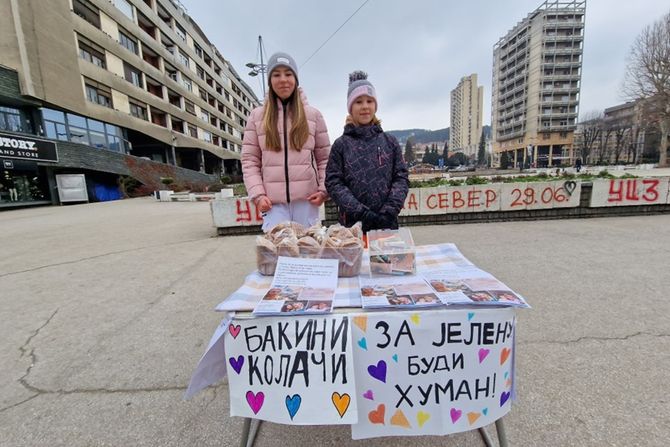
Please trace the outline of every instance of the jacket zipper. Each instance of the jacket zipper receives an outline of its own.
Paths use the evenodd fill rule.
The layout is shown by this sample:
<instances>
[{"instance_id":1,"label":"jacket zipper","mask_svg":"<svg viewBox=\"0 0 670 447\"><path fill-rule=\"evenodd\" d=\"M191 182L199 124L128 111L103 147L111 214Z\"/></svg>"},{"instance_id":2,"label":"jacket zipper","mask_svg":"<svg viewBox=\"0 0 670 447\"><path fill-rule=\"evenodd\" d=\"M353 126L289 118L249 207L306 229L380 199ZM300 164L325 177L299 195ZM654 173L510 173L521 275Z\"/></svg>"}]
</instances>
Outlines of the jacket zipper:
<instances>
[{"instance_id":1,"label":"jacket zipper","mask_svg":"<svg viewBox=\"0 0 670 447\"><path fill-rule=\"evenodd\" d=\"M285 178L286 190L286 195L287 203L290 203L290 195L289 178L288 155L288 143L287 136L288 132L287 125L286 108L286 104L283 104L283 123L284 145Z\"/></svg>"},{"instance_id":2,"label":"jacket zipper","mask_svg":"<svg viewBox=\"0 0 670 447\"><path fill-rule=\"evenodd\" d=\"M319 182L317 170L315 164L315 157L313 149L311 152L310 150L311 160L311 165L315 175L315 182L317 186L317 188L318 190Z\"/></svg>"}]
</instances>

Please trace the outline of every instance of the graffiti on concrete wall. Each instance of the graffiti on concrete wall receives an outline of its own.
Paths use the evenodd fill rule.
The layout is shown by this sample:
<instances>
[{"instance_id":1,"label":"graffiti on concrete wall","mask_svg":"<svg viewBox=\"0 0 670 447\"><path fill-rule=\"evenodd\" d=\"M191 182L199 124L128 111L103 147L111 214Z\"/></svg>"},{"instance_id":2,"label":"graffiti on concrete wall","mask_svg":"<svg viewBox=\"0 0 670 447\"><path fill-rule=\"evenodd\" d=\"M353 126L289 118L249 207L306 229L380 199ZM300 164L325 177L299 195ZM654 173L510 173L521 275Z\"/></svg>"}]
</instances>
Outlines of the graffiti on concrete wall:
<instances>
[{"instance_id":1,"label":"graffiti on concrete wall","mask_svg":"<svg viewBox=\"0 0 670 447\"><path fill-rule=\"evenodd\" d=\"M653 205L670 203L670 198L669 189L670 179L666 178L622 178L620 179L608 179L594 180L590 203L590 207L634 206L635 205Z\"/></svg>"},{"instance_id":2,"label":"graffiti on concrete wall","mask_svg":"<svg viewBox=\"0 0 670 447\"><path fill-rule=\"evenodd\" d=\"M569 181L558 181L554 182L545 182L497 184L462 186L449 186L426 188L411 188L407 197L401 215L407 216L445 214L453 213L527 210L578 207L581 190L580 182Z\"/></svg>"}]
</instances>

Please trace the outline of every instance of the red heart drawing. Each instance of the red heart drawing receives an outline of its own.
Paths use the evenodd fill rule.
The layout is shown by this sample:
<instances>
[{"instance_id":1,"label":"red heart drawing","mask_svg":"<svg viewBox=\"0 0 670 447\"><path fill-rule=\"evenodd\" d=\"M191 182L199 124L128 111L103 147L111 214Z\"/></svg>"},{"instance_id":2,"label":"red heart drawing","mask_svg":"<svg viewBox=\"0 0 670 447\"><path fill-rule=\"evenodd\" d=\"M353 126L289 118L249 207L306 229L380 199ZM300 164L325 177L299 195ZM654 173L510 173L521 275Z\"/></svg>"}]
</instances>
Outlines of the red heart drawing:
<instances>
[{"instance_id":1,"label":"red heart drawing","mask_svg":"<svg viewBox=\"0 0 670 447\"><path fill-rule=\"evenodd\" d=\"M505 362L508 358L511 352L511 349L509 348L503 348L500 355L500 363L501 365L505 363Z\"/></svg>"},{"instance_id":2,"label":"red heart drawing","mask_svg":"<svg viewBox=\"0 0 670 447\"><path fill-rule=\"evenodd\" d=\"M376 410L371 411L368 415L368 417L371 423L376 424L380 424L384 425L385 408L385 404L379 404Z\"/></svg>"},{"instance_id":3,"label":"red heart drawing","mask_svg":"<svg viewBox=\"0 0 670 447\"><path fill-rule=\"evenodd\" d=\"M230 333L234 339L238 336L241 330L241 326L239 325L235 326L231 323L228 328Z\"/></svg>"}]
</instances>

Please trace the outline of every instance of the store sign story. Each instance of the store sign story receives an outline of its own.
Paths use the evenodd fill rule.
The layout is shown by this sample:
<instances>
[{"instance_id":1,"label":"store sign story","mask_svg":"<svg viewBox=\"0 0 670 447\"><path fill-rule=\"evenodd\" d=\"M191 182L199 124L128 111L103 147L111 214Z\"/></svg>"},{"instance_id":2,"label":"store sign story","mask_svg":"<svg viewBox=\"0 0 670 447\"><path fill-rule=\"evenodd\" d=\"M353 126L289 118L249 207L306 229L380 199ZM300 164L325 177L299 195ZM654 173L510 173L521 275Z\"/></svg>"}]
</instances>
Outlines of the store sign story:
<instances>
[{"instance_id":1,"label":"store sign story","mask_svg":"<svg viewBox=\"0 0 670 447\"><path fill-rule=\"evenodd\" d=\"M412 314L393 312L359 314L352 317L352 329L359 422L352 426L352 438L357 439L386 436L423 435L442 435L475 429L492 423L503 416L511 409L514 381L514 342L515 318L513 309L465 309L461 310L416 312Z\"/></svg>"},{"instance_id":2,"label":"store sign story","mask_svg":"<svg viewBox=\"0 0 670 447\"><path fill-rule=\"evenodd\" d=\"M321 317L296 317L292 318L272 317L249 320L235 320L230 323L225 338L225 345L230 391L231 415L256 418L274 422L300 425L323 424L351 424L357 422L357 409L349 316L330 315Z\"/></svg>"},{"instance_id":3,"label":"store sign story","mask_svg":"<svg viewBox=\"0 0 670 447\"><path fill-rule=\"evenodd\" d=\"M0 132L0 157L12 158L24 160L54 162L58 162L57 146L55 142L26 136Z\"/></svg>"}]
</instances>

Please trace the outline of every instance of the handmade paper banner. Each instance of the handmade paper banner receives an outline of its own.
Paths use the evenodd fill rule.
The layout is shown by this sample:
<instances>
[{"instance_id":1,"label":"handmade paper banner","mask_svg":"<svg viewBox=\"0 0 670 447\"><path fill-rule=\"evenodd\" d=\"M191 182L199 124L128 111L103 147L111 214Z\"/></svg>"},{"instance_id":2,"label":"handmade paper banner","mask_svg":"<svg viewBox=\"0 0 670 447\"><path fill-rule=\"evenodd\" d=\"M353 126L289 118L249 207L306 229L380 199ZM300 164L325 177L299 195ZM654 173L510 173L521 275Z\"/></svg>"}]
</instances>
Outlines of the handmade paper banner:
<instances>
[{"instance_id":1,"label":"handmade paper banner","mask_svg":"<svg viewBox=\"0 0 670 447\"><path fill-rule=\"evenodd\" d=\"M434 310L411 313L390 312L358 314L351 317L356 367L356 388L360 423L352 425L352 438L359 439L382 436L423 435L441 435L472 430L492 423L510 411L514 376L513 361L515 318L512 309L465 309L461 310Z\"/></svg>"},{"instance_id":2,"label":"handmade paper banner","mask_svg":"<svg viewBox=\"0 0 670 447\"><path fill-rule=\"evenodd\" d=\"M358 421L355 394L353 359L351 344L350 318L343 315L332 315L320 317L296 316L291 318L277 317L231 321L225 340L225 346L228 368L231 415L256 418L274 422L299 425L322 424L352 424Z\"/></svg>"}]
</instances>

